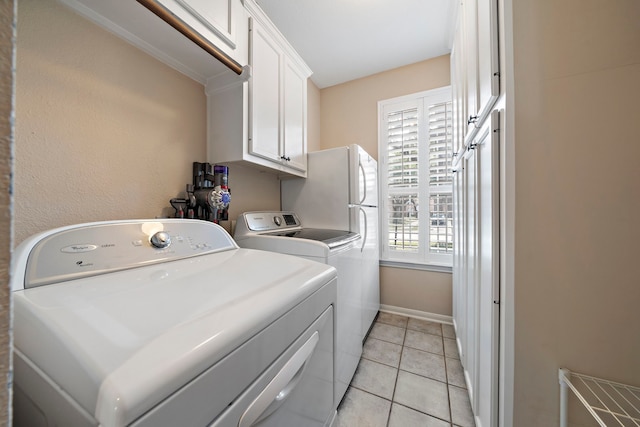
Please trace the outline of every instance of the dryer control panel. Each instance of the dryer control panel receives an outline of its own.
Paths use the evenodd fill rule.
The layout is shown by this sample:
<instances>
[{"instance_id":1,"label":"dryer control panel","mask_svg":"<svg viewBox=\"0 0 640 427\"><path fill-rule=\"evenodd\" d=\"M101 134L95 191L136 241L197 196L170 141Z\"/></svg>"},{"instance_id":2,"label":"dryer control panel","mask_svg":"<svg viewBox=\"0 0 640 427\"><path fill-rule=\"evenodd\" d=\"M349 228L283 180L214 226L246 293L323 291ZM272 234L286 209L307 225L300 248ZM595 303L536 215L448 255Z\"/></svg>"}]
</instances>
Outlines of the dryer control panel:
<instances>
[{"instance_id":1,"label":"dryer control panel","mask_svg":"<svg viewBox=\"0 0 640 427\"><path fill-rule=\"evenodd\" d=\"M226 231L218 225L210 222L184 219L118 221L84 224L56 229L34 237L16 249L18 251L29 251L24 280L24 289L121 270L239 248Z\"/></svg>"}]
</instances>

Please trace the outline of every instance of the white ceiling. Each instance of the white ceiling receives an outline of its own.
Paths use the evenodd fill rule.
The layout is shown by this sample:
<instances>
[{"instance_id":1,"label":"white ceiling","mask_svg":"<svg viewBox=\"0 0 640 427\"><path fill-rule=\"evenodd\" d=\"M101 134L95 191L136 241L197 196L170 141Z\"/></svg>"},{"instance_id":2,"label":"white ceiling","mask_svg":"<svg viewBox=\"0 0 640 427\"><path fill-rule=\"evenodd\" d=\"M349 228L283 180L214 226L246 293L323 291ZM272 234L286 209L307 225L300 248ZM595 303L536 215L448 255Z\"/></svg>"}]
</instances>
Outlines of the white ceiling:
<instances>
[{"instance_id":1,"label":"white ceiling","mask_svg":"<svg viewBox=\"0 0 640 427\"><path fill-rule=\"evenodd\" d=\"M455 0L257 0L258 3L313 71L311 78L319 88L323 88L442 55L450 52L453 29Z\"/></svg>"}]
</instances>

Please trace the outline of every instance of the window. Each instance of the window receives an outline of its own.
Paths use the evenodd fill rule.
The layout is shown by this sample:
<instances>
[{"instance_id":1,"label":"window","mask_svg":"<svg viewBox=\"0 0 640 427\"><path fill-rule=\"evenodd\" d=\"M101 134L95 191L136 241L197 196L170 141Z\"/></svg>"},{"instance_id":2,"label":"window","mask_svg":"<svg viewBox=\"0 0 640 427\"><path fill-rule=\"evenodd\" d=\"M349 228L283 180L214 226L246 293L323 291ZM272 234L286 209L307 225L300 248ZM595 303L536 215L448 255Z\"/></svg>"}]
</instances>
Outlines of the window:
<instances>
[{"instance_id":1,"label":"window","mask_svg":"<svg viewBox=\"0 0 640 427\"><path fill-rule=\"evenodd\" d=\"M452 111L450 86L379 102L379 150L381 240L381 260L407 263L451 266L453 249L452 180L451 162L452 158Z\"/></svg>"}]
</instances>

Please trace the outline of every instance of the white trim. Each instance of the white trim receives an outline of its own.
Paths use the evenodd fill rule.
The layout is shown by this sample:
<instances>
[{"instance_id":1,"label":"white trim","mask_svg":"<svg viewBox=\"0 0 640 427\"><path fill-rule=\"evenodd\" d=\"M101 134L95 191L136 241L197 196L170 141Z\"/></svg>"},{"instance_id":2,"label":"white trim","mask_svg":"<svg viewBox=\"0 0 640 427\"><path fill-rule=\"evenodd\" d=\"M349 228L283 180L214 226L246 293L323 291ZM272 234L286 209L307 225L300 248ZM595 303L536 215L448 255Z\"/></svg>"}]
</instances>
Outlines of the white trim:
<instances>
[{"instance_id":1,"label":"white trim","mask_svg":"<svg viewBox=\"0 0 640 427\"><path fill-rule=\"evenodd\" d=\"M452 316L443 315L439 314L404 308L400 307L381 304L380 307L380 311L388 313L411 317L413 318L435 322L449 325L453 325L453 320Z\"/></svg>"},{"instance_id":2,"label":"white trim","mask_svg":"<svg viewBox=\"0 0 640 427\"><path fill-rule=\"evenodd\" d=\"M423 264L419 263L405 262L390 260L381 260L379 263L380 266L385 267L399 268L416 270L436 272L445 273L452 273L452 266L431 264Z\"/></svg>"}]
</instances>

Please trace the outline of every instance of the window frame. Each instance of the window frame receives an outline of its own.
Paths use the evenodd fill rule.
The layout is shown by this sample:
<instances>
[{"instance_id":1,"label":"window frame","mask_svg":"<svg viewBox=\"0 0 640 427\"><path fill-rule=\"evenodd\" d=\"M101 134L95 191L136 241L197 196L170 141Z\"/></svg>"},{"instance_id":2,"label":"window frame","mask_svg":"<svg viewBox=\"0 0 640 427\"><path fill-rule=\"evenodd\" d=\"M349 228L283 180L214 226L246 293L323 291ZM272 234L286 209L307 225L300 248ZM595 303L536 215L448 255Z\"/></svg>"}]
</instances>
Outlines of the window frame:
<instances>
[{"instance_id":1,"label":"window frame","mask_svg":"<svg viewBox=\"0 0 640 427\"><path fill-rule=\"evenodd\" d=\"M420 205L430 206L430 197L436 187L429 182L430 157L427 109L429 105L452 101L452 93L451 86L447 86L402 96L378 101L378 146L379 178L380 258L381 264L439 271L449 271L453 263L453 253L434 253L430 251L431 218L428 210L426 220L420 217ZM413 108L418 108L418 172L419 180L416 192L408 188L390 191L388 184L390 180L389 172L388 139L389 130L388 126L387 115L395 112L404 111ZM389 244L390 222L389 195L404 192L418 193L419 204L418 209L419 228L418 252L394 252ZM453 181L449 184L441 187L439 193L444 193L450 196L451 204L453 200ZM453 144L450 140L450 149L453 150Z\"/></svg>"}]
</instances>

